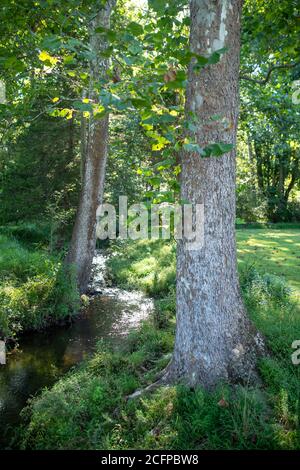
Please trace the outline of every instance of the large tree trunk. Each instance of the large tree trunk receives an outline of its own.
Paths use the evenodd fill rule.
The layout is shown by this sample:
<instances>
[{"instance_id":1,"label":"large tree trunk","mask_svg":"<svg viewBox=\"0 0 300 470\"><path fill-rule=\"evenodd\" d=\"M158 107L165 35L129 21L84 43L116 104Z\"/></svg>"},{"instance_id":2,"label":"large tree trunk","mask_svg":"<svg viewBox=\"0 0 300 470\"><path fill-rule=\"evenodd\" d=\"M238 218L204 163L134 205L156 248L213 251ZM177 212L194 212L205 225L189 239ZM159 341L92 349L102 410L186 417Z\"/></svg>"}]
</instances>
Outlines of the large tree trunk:
<instances>
[{"instance_id":1,"label":"large tree trunk","mask_svg":"<svg viewBox=\"0 0 300 470\"><path fill-rule=\"evenodd\" d=\"M186 240L182 240L178 246L177 265L177 326L174 355L166 374L166 380L182 380L192 386L200 384L207 388L211 388L221 380L230 381L248 379L250 375L254 376L257 345L261 340L248 320L240 293L237 269L235 231L235 150L218 157L201 158L197 153L185 152L182 156L182 199L195 204L204 203L204 244L202 248L191 251ZM226 46L229 50L223 56L218 64L206 67L201 73L195 72L191 63L187 92L186 111L187 120L192 112L199 118L199 126L195 136L201 148L210 143L223 142L235 145L239 103L238 83L239 69L241 0L192 0L190 4L191 8L191 29L190 46L192 51L203 56L208 56L213 52ZM226 120L210 120L215 115L220 115Z\"/></svg>"},{"instance_id":2,"label":"large tree trunk","mask_svg":"<svg viewBox=\"0 0 300 470\"><path fill-rule=\"evenodd\" d=\"M109 119L107 115L101 119L97 120L91 115L87 125L86 137L86 142L82 142L83 159L82 184L79 203L69 251L66 260L67 263L75 266L78 286L81 293L87 290L96 243L96 211L103 198L106 165L108 145L108 125ZM98 26L109 28L111 11L115 1L110 0L105 3L102 1L99 2L99 9L97 13L90 23L90 40L91 54L93 57L90 62L90 81L89 94L88 98L95 103L98 101L96 85L101 79L106 77L108 62L106 58L101 57L101 51L107 47L102 35L98 34L95 30Z\"/></svg>"}]
</instances>

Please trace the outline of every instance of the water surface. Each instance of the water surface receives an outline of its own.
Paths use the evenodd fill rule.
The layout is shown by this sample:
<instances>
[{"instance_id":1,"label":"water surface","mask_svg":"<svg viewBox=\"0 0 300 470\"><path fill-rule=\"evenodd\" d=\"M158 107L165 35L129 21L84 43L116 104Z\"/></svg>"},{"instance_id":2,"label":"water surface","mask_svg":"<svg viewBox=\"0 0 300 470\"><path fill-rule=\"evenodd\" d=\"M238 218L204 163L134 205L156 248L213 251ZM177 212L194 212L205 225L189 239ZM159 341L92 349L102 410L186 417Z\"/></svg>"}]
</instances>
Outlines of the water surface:
<instances>
[{"instance_id":1,"label":"water surface","mask_svg":"<svg viewBox=\"0 0 300 470\"><path fill-rule=\"evenodd\" d=\"M79 319L69 326L51 328L45 332L28 334L21 339L19 350L7 356L7 364L0 366L0 448L7 448L14 427L20 422L20 412L26 404L28 399L46 386L50 386L73 366L79 363L94 351L97 343L101 338L116 342L120 342L130 329L138 326L142 320L146 319L153 308L152 301L139 292L128 292L117 288L105 286L104 276L106 256L101 252L97 252L94 261L94 273L91 288L95 294Z\"/></svg>"}]
</instances>

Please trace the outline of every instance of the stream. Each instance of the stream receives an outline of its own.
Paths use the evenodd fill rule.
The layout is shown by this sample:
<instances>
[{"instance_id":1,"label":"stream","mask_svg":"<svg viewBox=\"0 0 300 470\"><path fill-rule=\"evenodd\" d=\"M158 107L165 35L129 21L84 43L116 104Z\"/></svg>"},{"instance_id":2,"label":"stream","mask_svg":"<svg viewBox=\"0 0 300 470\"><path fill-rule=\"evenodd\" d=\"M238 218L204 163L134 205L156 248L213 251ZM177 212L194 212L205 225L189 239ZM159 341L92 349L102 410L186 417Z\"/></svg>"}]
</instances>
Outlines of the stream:
<instances>
[{"instance_id":1,"label":"stream","mask_svg":"<svg viewBox=\"0 0 300 470\"><path fill-rule=\"evenodd\" d=\"M93 260L93 276L90 288L95 294L91 299L89 305L85 307L82 315L70 325L50 328L43 332L36 332L25 335L21 338L18 351L7 355L7 365L0 365L0 450L8 446L14 428L20 421L20 412L26 405L28 399L38 393L42 388L53 384L72 367L76 365L93 353L97 343L100 339L107 339L116 344L121 343L123 338L128 334L129 330L138 326L142 320L146 319L153 310L153 301L141 293L133 291L127 291L114 287L106 287L104 279L107 255L103 251L98 250Z\"/></svg>"}]
</instances>

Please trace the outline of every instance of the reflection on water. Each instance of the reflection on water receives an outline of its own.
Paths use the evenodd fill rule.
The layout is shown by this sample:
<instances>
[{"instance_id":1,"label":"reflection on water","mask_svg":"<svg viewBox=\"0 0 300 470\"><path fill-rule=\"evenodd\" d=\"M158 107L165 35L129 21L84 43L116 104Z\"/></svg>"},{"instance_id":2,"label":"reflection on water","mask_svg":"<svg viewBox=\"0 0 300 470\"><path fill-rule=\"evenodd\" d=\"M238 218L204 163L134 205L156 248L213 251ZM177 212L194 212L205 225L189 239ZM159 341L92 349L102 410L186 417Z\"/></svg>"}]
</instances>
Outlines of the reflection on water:
<instances>
[{"instance_id":1,"label":"reflection on water","mask_svg":"<svg viewBox=\"0 0 300 470\"><path fill-rule=\"evenodd\" d=\"M132 328L136 327L141 321L147 317L153 308L152 301L138 292L129 292L116 288L105 287L103 276L105 264L105 256L99 251L94 260L95 265L93 281L91 288L96 292L102 292L92 299L83 316L70 326L53 328L45 332L32 334L23 337L18 352L8 355L6 365L0 366L0 448L4 448L13 427L19 422L21 409L26 405L27 399L42 388L53 384L62 374L85 358L93 351L98 340L105 337L116 343Z\"/></svg>"}]
</instances>

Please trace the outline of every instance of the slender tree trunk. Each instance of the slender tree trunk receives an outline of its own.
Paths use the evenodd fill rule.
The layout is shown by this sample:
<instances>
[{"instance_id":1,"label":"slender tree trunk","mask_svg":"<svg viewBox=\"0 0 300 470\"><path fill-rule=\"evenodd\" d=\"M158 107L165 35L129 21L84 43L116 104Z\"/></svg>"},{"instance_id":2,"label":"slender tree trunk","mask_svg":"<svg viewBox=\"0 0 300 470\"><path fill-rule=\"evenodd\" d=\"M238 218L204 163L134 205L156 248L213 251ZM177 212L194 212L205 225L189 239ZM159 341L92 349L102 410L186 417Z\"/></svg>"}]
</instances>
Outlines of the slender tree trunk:
<instances>
[{"instance_id":1,"label":"slender tree trunk","mask_svg":"<svg viewBox=\"0 0 300 470\"><path fill-rule=\"evenodd\" d=\"M106 163L108 146L108 127L109 119L107 115L101 119L96 120L92 114L87 124L86 136L86 142L82 142L83 158L82 184L79 203L69 251L66 261L69 264L75 265L78 285L79 289L81 293L86 291L90 276L92 263L96 242L96 210L102 200L104 188ZM102 1L99 2L99 9L96 15L90 22L90 41L91 53L93 57L90 62L90 78L89 99L96 103L98 99L96 89L96 83L106 76L108 65L108 59L101 57L101 51L107 46L102 36L95 31L97 27L102 27L109 28L111 11L115 2L114 0L109 0L105 3Z\"/></svg>"},{"instance_id":2,"label":"slender tree trunk","mask_svg":"<svg viewBox=\"0 0 300 470\"><path fill-rule=\"evenodd\" d=\"M81 113L80 132L80 153L81 157L80 162L80 177L81 185L83 182L84 170L84 166L86 154L87 134L87 120L83 112ZM82 97L82 99L86 99L86 91L84 90Z\"/></svg>"},{"instance_id":3,"label":"slender tree trunk","mask_svg":"<svg viewBox=\"0 0 300 470\"><path fill-rule=\"evenodd\" d=\"M279 178L277 190L278 198L276 215L278 221L283 221L286 219L287 213L287 201L285 198L285 180L286 178L285 159L289 156L285 155L281 155L279 158L279 164L278 162L279 168Z\"/></svg>"},{"instance_id":4,"label":"slender tree trunk","mask_svg":"<svg viewBox=\"0 0 300 470\"><path fill-rule=\"evenodd\" d=\"M248 155L250 163L252 163L254 158L253 151L253 143L250 135L248 135L247 138L248 151Z\"/></svg>"},{"instance_id":5,"label":"slender tree trunk","mask_svg":"<svg viewBox=\"0 0 300 470\"><path fill-rule=\"evenodd\" d=\"M204 246L200 249L189 251L187 241L183 240L179 242L177 260L177 327L174 353L171 363L166 372L165 380L182 380L192 386L200 384L207 388L213 387L221 380L247 379L255 369L257 346L262 340L256 333L247 317L240 293L237 269L235 231L235 150L220 157L201 158L197 153L185 152L182 156L182 199L195 204L204 203ZM221 142L235 144L239 104L238 84L239 68L241 0L192 0L190 4L191 8L191 21L190 46L192 51L203 56L208 56L214 51L225 47L229 48L218 64L206 67L201 73L195 72L191 63L187 92L186 116L195 113L199 120L199 127L196 136L198 144L203 147L210 143ZM227 119L226 123L209 119L217 114Z\"/></svg>"},{"instance_id":6,"label":"slender tree trunk","mask_svg":"<svg viewBox=\"0 0 300 470\"><path fill-rule=\"evenodd\" d=\"M291 164L291 177L288 185L285 192L285 198L287 202L289 198L290 194L294 187L300 175L300 160L299 155L296 154L297 150L294 150L294 156L293 161Z\"/></svg>"},{"instance_id":7,"label":"slender tree trunk","mask_svg":"<svg viewBox=\"0 0 300 470\"><path fill-rule=\"evenodd\" d=\"M255 152L256 160L256 164L257 180L259 189L260 189L263 193L265 189L264 185L264 181L262 165L262 158L261 145L257 143L254 143Z\"/></svg>"}]
</instances>

